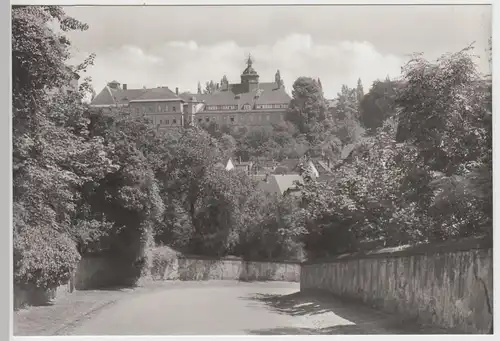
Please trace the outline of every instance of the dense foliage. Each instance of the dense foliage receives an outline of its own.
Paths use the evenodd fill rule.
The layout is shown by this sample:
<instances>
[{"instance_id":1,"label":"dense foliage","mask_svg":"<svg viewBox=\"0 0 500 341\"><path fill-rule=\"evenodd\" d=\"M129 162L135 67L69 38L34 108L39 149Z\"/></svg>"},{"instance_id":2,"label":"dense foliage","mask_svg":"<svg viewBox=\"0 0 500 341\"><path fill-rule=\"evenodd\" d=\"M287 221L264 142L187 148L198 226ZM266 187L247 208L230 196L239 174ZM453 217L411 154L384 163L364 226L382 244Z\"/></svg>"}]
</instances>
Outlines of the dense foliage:
<instances>
[{"instance_id":1,"label":"dense foliage","mask_svg":"<svg viewBox=\"0 0 500 341\"><path fill-rule=\"evenodd\" d=\"M410 61L403 70L403 78L388 106L378 105L374 113L378 120L382 120L382 126L376 128L378 123L371 126L371 134L357 141L349 159L344 161L337 169L334 179L327 183L307 183L303 189L302 204L307 214L306 223L309 234L305 236L305 245L310 257L320 257L334 253L358 250L368 242L377 242L381 245L397 245L490 234L492 225L491 100L491 84L478 74L469 49L444 56L434 64L419 57ZM380 83L375 83L374 88L381 87Z\"/></svg>"},{"instance_id":2,"label":"dense foliage","mask_svg":"<svg viewBox=\"0 0 500 341\"><path fill-rule=\"evenodd\" d=\"M54 286L68 279L79 258L74 241L86 232L79 230L72 220L76 212L80 189L86 184L103 178L114 166L108 154L113 147L104 144L102 139L90 136L87 128L88 118L86 109L77 103L84 97L87 88L85 81L79 93L68 95L63 94L50 96L47 90L63 87L73 76L73 72L83 69L92 62L93 56L78 66L72 69L65 65L69 55L69 41L62 35L48 28L47 22L56 21L62 31L85 30L87 26L65 15L60 8L52 6L15 7L12 12L13 138L14 265L16 282L41 286Z\"/></svg>"}]
</instances>

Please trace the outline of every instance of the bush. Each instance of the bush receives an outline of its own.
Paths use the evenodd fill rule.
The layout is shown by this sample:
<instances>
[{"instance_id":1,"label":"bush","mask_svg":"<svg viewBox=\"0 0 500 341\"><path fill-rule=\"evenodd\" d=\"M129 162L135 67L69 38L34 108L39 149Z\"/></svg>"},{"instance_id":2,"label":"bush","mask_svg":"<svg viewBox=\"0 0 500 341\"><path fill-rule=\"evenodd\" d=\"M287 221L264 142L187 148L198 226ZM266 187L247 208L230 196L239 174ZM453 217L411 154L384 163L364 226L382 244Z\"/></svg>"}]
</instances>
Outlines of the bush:
<instances>
[{"instance_id":1,"label":"bush","mask_svg":"<svg viewBox=\"0 0 500 341\"><path fill-rule=\"evenodd\" d=\"M162 246L158 247L152 248L148 251L147 257L148 265L148 275L150 274L153 280L176 279L177 275L171 276L166 276L168 278L165 278L165 273L166 269L169 268L175 269L177 263L178 253L174 250L167 246Z\"/></svg>"},{"instance_id":2,"label":"bush","mask_svg":"<svg viewBox=\"0 0 500 341\"><path fill-rule=\"evenodd\" d=\"M64 235L54 230L47 228L34 227L24 229L17 233L14 233L13 245L14 253L14 280L17 285L33 285L39 288L49 289L67 283L74 272L80 259L80 256L76 249L74 242Z\"/></svg>"}]
</instances>

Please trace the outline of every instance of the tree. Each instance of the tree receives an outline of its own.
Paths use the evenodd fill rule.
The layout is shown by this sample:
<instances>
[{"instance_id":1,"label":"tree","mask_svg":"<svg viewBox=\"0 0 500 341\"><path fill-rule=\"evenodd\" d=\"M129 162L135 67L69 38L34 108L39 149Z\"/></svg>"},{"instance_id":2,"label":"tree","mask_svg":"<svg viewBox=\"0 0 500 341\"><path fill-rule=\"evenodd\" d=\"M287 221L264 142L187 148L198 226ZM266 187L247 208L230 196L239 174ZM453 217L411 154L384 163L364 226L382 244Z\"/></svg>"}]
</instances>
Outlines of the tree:
<instances>
[{"instance_id":1,"label":"tree","mask_svg":"<svg viewBox=\"0 0 500 341\"><path fill-rule=\"evenodd\" d=\"M110 173L100 181L87 187L84 193L85 201L90 207L93 217L105 217L106 221L111 221L117 229L104 240L99 240L98 252L105 248L112 255L133 263L140 260L143 256L143 250L152 240L154 236L154 226L158 224L163 214L164 204L160 196L159 185L155 177L155 170L158 166L149 162L151 154L157 159L156 149L151 145L157 141L156 134L147 117L131 115L124 113L94 114L91 130L94 136L100 136L115 147L113 155L113 159L119 168L114 172Z\"/></svg>"},{"instance_id":2,"label":"tree","mask_svg":"<svg viewBox=\"0 0 500 341\"><path fill-rule=\"evenodd\" d=\"M234 154L236 150L236 140L230 135L226 134L222 135L222 136L219 141L221 148L223 152L223 159L226 160L232 157L233 157Z\"/></svg>"},{"instance_id":3,"label":"tree","mask_svg":"<svg viewBox=\"0 0 500 341\"><path fill-rule=\"evenodd\" d=\"M302 206L306 211L306 225L308 232L304 237L306 251L310 257L322 257L333 254L358 250L363 242L378 240L389 246L424 241L426 237L425 230L428 225L424 215L419 211L409 196L405 194L404 179L414 165L415 159L412 147L405 145L396 145L395 138L396 126L387 121L377 132L376 136L358 141L352 159L336 170L334 179L328 183L311 181L302 186Z\"/></svg>"},{"instance_id":4,"label":"tree","mask_svg":"<svg viewBox=\"0 0 500 341\"><path fill-rule=\"evenodd\" d=\"M319 128L327 116L327 104L320 86L314 79L307 77L299 77L294 83L292 93L292 99L285 118L296 126L299 132L306 135L309 142L314 141L315 135L313 132L318 125Z\"/></svg>"},{"instance_id":5,"label":"tree","mask_svg":"<svg viewBox=\"0 0 500 341\"><path fill-rule=\"evenodd\" d=\"M359 106L363 98L364 94L363 86L360 78L359 78L357 83L356 92L356 99Z\"/></svg>"},{"instance_id":6,"label":"tree","mask_svg":"<svg viewBox=\"0 0 500 341\"><path fill-rule=\"evenodd\" d=\"M303 248L301 240L301 236L305 233L304 212L299 209L297 199L291 196L286 197L274 195L268 196L259 191L254 191L250 197L246 202L241 214L238 226L238 241L234 249L235 253L242 256L246 259L288 259L303 260Z\"/></svg>"},{"instance_id":7,"label":"tree","mask_svg":"<svg viewBox=\"0 0 500 341\"><path fill-rule=\"evenodd\" d=\"M387 118L392 117L396 114L396 106L395 102L397 89L402 85L398 82L387 79L383 81L378 80L374 82L369 92L362 97L360 104L360 122L367 131L369 133L373 133L384 124L383 123Z\"/></svg>"},{"instance_id":8,"label":"tree","mask_svg":"<svg viewBox=\"0 0 500 341\"><path fill-rule=\"evenodd\" d=\"M335 106L330 109L330 126L331 124L330 132L340 140L343 145L351 144L360 139L364 135L364 131L359 121L359 104L358 99L359 93L359 89L350 89L347 85L343 85L341 91L338 95L338 99Z\"/></svg>"},{"instance_id":9,"label":"tree","mask_svg":"<svg viewBox=\"0 0 500 341\"><path fill-rule=\"evenodd\" d=\"M408 63L403 70L405 83L396 99L400 109L397 141L414 144L418 151L418 154L430 171L438 174L436 179L432 182L437 194L430 209L441 228L435 229L442 239L450 236L464 236L491 232L492 205L491 178L492 166L491 83L487 80L482 79L472 58L472 46L453 54L443 56L433 64L418 55Z\"/></svg>"},{"instance_id":10,"label":"tree","mask_svg":"<svg viewBox=\"0 0 500 341\"><path fill-rule=\"evenodd\" d=\"M109 156L113 151L113 146L105 145L103 140L92 136L88 131L89 113L86 106L80 102L88 94L83 90L91 88L82 84L81 90L71 95L58 93L57 89L67 85L76 72L83 70L94 61L92 55L74 69L65 65L70 56L69 51L70 43L64 35L55 33L46 23L53 20L65 32L75 30L86 30L88 26L68 16L58 6L17 6L12 9L12 56L13 148L14 264L15 280L18 285L34 285L41 288L54 287L68 280L80 257L75 244L85 235L98 234L106 230L108 225L79 224L74 221L81 188L92 182L101 179L116 168Z\"/></svg>"},{"instance_id":11,"label":"tree","mask_svg":"<svg viewBox=\"0 0 500 341\"><path fill-rule=\"evenodd\" d=\"M205 94L212 94L218 90L219 84L211 80L212 81L206 82L204 91L202 92Z\"/></svg>"},{"instance_id":12,"label":"tree","mask_svg":"<svg viewBox=\"0 0 500 341\"><path fill-rule=\"evenodd\" d=\"M426 163L430 165L433 170L443 172L448 176L454 173L463 174L471 167L466 164L488 154L491 145L490 134L490 120L491 110L486 106L488 94L486 82L480 80L476 67L470 55L470 48L451 55L442 57L434 64L418 57L409 62L404 69L404 75L407 85L403 87L396 103L402 108L399 114L398 141L407 141L417 146Z\"/></svg>"}]
</instances>

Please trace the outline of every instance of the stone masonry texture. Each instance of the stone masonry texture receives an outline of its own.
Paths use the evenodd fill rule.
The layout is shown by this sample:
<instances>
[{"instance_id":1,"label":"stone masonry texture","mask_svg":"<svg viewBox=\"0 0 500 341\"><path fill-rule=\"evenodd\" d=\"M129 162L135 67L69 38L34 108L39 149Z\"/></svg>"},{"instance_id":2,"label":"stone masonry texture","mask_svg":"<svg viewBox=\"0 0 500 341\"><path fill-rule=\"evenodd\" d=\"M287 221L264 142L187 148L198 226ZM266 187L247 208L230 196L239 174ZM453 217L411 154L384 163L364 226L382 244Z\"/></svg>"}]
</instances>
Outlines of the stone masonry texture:
<instances>
[{"instance_id":1,"label":"stone masonry texture","mask_svg":"<svg viewBox=\"0 0 500 341\"><path fill-rule=\"evenodd\" d=\"M301 268L300 287L303 292L314 290L326 291L335 295L357 300L388 312L411 318L416 318L419 322L457 330L465 333L492 334L493 326L492 306L493 302L493 264L491 247L480 247L467 250L463 247L455 251L450 245L412 254L412 249L375 256L342 257L313 263L304 263Z\"/></svg>"}]
</instances>

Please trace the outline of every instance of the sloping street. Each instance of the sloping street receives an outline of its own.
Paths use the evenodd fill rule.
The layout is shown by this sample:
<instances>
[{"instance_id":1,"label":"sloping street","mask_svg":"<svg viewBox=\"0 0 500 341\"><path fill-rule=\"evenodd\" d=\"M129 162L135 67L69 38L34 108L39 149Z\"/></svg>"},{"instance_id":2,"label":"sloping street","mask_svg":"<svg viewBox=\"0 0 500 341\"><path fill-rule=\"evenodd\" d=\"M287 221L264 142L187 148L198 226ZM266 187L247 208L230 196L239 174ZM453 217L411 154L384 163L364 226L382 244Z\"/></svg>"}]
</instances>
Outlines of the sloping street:
<instances>
[{"instance_id":1,"label":"sloping street","mask_svg":"<svg viewBox=\"0 0 500 341\"><path fill-rule=\"evenodd\" d=\"M426 329L412 322L403 323L396 317L357 304L341 302L329 296L308 296L300 294L298 283L269 282L253 283L226 281L210 281L202 282L166 283L162 286L147 290L143 289L129 291L115 296L116 300L78 318L74 318L58 328L53 328L52 333L56 335L233 335L338 334L364 334L439 333L444 331ZM58 302L52 307L31 308L55 312Z\"/></svg>"}]
</instances>

